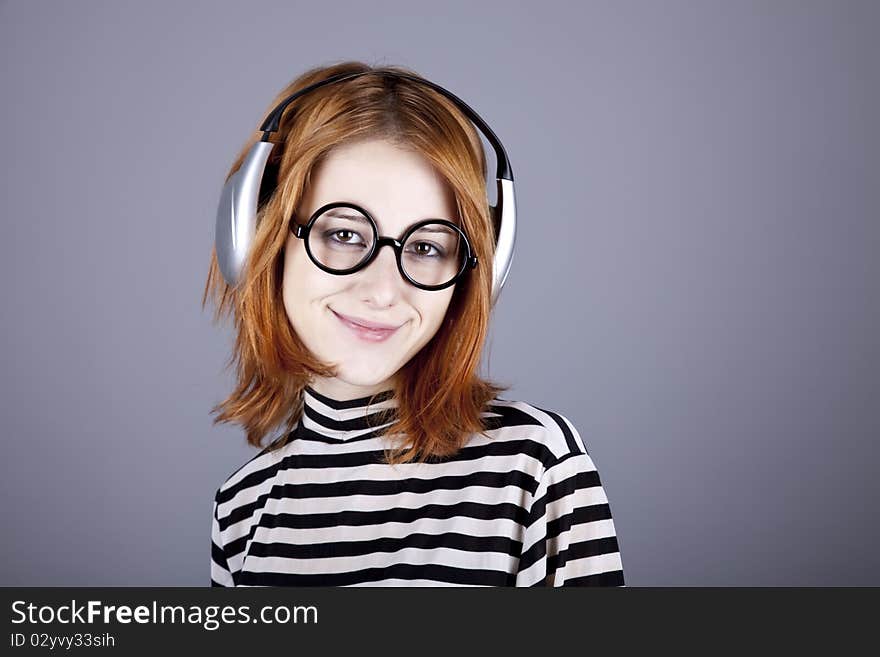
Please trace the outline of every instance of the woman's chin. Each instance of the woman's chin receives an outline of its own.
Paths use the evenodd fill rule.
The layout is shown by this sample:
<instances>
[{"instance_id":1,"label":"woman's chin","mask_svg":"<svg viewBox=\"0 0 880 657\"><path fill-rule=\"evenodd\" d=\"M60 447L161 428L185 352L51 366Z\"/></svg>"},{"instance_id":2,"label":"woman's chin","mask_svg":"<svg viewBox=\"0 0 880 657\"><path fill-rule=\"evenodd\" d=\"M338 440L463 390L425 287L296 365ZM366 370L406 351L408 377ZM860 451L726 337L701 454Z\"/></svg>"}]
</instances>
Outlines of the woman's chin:
<instances>
[{"instance_id":1,"label":"woman's chin","mask_svg":"<svg viewBox=\"0 0 880 657\"><path fill-rule=\"evenodd\" d=\"M373 363L361 363L354 365L343 363L339 364L337 379L349 385L367 388L380 386L392 376L393 372L386 371L387 361L381 368L377 365Z\"/></svg>"}]
</instances>

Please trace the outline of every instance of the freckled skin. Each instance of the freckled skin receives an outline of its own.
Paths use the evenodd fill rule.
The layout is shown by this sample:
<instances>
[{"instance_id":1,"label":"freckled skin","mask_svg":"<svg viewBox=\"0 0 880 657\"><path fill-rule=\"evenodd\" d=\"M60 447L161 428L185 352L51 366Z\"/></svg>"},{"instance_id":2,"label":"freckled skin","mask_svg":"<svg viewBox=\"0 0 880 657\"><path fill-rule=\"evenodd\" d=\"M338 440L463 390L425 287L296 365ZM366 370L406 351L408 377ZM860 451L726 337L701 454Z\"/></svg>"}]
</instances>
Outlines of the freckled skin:
<instances>
[{"instance_id":1,"label":"freckled skin","mask_svg":"<svg viewBox=\"0 0 880 657\"><path fill-rule=\"evenodd\" d=\"M393 248L383 247L369 266L353 274L338 276L320 270L307 255L304 242L290 233L285 246L283 282L283 299L286 313L294 330L309 350L324 362L339 365L339 376L316 379L311 384L318 393L340 400L363 397L390 387L396 374L436 333L443 321L456 285L437 291L422 290L410 284L398 272ZM421 155L383 140L372 140L336 147L312 173L311 183L296 213L303 223L322 205L335 201L348 201L363 207L375 218L380 234L400 238L408 226L424 218L443 218L454 221L457 215L454 195L430 162ZM387 340L371 344L359 339L335 317L331 309L344 314L402 327Z\"/></svg>"}]
</instances>

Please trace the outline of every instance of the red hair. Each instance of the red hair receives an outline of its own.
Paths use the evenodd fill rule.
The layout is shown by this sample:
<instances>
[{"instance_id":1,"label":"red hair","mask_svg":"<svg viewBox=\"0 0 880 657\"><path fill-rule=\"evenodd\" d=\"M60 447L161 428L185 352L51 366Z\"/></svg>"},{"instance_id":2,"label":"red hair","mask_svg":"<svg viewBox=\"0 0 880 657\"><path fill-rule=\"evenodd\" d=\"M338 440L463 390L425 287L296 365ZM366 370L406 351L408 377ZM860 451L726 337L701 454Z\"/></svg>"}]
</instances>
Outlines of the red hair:
<instances>
[{"instance_id":1,"label":"red hair","mask_svg":"<svg viewBox=\"0 0 880 657\"><path fill-rule=\"evenodd\" d=\"M213 409L214 423L233 422L244 426L248 443L262 449L264 437L284 422L286 433L267 447L274 450L293 438L291 432L302 415L302 390L313 377L335 377L332 367L316 359L291 328L282 300L283 253L288 235L288 221L303 196L314 168L336 145L369 139L384 139L420 153L433 164L454 193L460 221L480 264L457 283L443 322L434 337L393 376L397 403L395 422L384 433L404 436L406 444L385 452L387 463L399 463L454 455L473 433L486 431L481 415L488 401L511 386L495 384L477 375L491 312L492 266L496 238L486 195L486 158L476 128L454 103L424 83L375 75L365 75L317 88L294 101L284 112L267 169L278 181L274 192L258 209L256 233L237 288L226 285L213 250L201 307L211 295L216 305L214 321L232 311L237 335L228 366L237 363L237 384L234 391ZM372 67L356 60L308 70L284 88L263 115L296 91L333 75L367 71L418 74L401 66ZM257 130L242 148L227 175L227 180L238 170L252 145L262 137Z\"/></svg>"}]
</instances>

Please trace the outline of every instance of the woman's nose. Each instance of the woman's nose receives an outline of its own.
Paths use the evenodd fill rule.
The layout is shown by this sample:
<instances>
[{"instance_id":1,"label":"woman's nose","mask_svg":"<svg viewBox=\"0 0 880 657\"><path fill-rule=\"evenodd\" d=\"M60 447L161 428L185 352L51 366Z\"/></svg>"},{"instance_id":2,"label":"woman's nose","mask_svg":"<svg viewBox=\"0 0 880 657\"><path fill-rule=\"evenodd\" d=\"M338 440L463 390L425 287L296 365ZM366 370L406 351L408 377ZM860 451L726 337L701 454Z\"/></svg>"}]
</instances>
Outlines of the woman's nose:
<instances>
[{"instance_id":1,"label":"woman's nose","mask_svg":"<svg viewBox=\"0 0 880 657\"><path fill-rule=\"evenodd\" d=\"M397 266L396 253L392 244L388 243L382 243L377 246L377 252L372 260L362 272L365 276L372 284L383 283L387 285L397 285L401 282L407 283L400 274Z\"/></svg>"}]
</instances>

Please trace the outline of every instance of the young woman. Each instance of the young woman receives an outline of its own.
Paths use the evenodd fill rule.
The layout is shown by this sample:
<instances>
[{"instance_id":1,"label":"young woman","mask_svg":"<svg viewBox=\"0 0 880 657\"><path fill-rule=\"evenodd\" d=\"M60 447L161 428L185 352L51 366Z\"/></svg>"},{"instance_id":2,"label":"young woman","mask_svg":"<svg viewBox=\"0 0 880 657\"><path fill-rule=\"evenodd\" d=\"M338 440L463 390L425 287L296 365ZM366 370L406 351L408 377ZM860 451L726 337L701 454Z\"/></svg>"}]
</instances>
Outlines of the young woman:
<instances>
[{"instance_id":1,"label":"young woman","mask_svg":"<svg viewBox=\"0 0 880 657\"><path fill-rule=\"evenodd\" d=\"M271 107L314 84L283 111L259 196L258 222L238 281L230 286L213 251L203 304L211 293L221 313L235 314L238 387L215 409L215 422L236 422L245 428L248 442L261 451L229 476L216 492L213 510L211 581L216 586L316 585L327 586L624 586L622 563L609 505L595 466L578 431L563 414L497 396L506 388L480 378L477 373L493 304L493 261L497 239L487 199L485 155L476 128L454 102L428 85L396 75L417 76L406 68L348 62L309 70L282 91ZM226 181L243 165L258 135L242 149ZM264 447L263 439L283 423L283 431ZM348 73L360 75L321 85L329 77Z\"/></svg>"}]
</instances>

